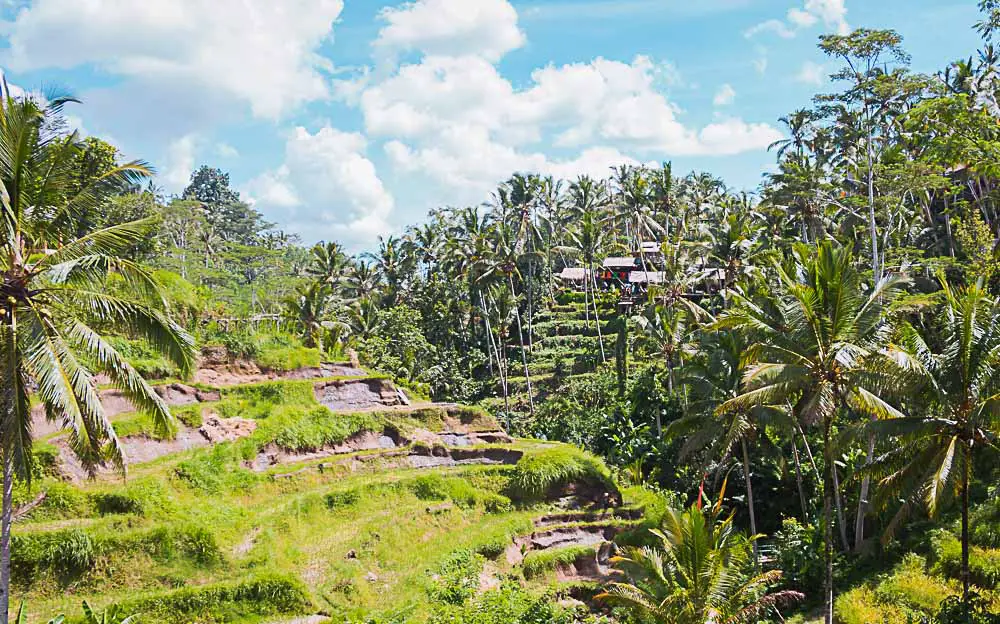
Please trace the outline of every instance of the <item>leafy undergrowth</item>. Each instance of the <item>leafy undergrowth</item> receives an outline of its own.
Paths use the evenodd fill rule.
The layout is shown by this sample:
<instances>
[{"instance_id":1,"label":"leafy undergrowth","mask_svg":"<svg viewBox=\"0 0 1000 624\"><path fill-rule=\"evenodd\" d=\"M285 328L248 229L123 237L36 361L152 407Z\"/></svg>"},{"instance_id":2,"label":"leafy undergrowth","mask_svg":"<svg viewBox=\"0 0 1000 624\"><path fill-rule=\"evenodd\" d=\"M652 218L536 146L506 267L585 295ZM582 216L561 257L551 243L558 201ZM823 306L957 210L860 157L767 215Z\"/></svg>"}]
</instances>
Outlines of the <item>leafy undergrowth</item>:
<instances>
[{"instance_id":1,"label":"leafy undergrowth","mask_svg":"<svg viewBox=\"0 0 1000 624\"><path fill-rule=\"evenodd\" d=\"M144 620L169 623L274 621L323 612L337 622L572 622L574 614L559 607L543 578L525 582L535 572L508 564L504 555L516 537L532 533L534 519L554 509L548 498L577 488L587 494L605 485L618 495L607 468L593 456L568 446L526 441L511 444L524 455L517 465L473 465L427 470L403 469L389 458L358 462L350 455L322 464L283 465L284 475L253 472L244 464L268 444L303 451L342 440L356 431L417 428L439 432L459 424L470 430L495 430L497 423L479 409L436 406L403 411L335 415L316 403L311 382L288 381L248 385L223 391L220 401L175 409L182 423L195 427L206 414L256 419L259 427L250 437L208 448L185 451L131 467L128 481L107 479L76 485L40 475L29 491L19 486L16 504L24 504L43 491L47 496L14 531L15 600L26 599L31 622L64 613L75 618L83 598L97 609L120 604L123 613L141 613ZM124 430L147 433L150 423L128 416L116 424ZM486 569L493 580L481 587Z\"/></svg>"}]
</instances>

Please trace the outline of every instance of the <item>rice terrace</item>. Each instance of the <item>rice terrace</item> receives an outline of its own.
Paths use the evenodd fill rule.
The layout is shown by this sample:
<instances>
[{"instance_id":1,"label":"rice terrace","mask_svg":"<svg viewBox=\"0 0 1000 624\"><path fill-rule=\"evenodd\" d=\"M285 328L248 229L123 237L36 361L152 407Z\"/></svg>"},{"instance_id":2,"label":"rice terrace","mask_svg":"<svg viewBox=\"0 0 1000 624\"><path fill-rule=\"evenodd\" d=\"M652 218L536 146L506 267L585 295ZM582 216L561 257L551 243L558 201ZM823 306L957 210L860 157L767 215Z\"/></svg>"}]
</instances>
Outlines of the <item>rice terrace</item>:
<instances>
[{"instance_id":1,"label":"rice terrace","mask_svg":"<svg viewBox=\"0 0 1000 624\"><path fill-rule=\"evenodd\" d=\"M334 0L9 0L0 6L0 266L0 624L1000 624L1000 52L1000 0Z\"/></svg>"}]
</instances>

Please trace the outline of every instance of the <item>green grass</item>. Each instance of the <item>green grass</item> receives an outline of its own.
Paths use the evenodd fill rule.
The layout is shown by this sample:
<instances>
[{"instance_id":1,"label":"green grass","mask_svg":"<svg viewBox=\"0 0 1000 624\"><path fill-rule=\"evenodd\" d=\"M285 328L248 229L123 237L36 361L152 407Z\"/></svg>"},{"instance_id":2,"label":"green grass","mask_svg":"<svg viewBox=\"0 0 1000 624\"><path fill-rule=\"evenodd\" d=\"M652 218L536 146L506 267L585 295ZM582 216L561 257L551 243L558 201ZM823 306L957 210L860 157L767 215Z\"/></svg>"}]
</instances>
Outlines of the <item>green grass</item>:
<instances>
[{"instance_id":1,"label":"green grass","mask_svg":"<svg viewBox=\"0 0 1000 624\"><path fill-rule=\"evenodd\" d=\"M300 580L286 575L266 574L239 581L217 583L196 587L189 587L167 592L151 593L128 599L117 604L122 613L139 615L143 620L183 624L197 622L228 622L254 620L261 616L307 614L314 608L307 589Z\"/></svg>"},{"instance_id":2,"label":"green grass","mask_svg":"<svg viewBox=\"0 0 1000 624\"><path fill-rule=\"evenodd\" d=\"M539 499L572 482L584 483L614 493L619 492L606 465L596 456L568 445L560 445L526 453L516 465L511 480L510 489L515 496L526 500Z\"/></svg>"},{"instance_id":3,"label":"green grass","mask_svg":"<svg viewBox=\"0 0 1000 624\"><path fill-rule=\"evenodd\" d=\"M592 546L571 546L562 548L554 548L538 551L529 552L525 557L522 564L522 570L526 579L534 579L563 566L569 566L581 558L596 556L596 549Z\"/></svg>"}]
</instances>

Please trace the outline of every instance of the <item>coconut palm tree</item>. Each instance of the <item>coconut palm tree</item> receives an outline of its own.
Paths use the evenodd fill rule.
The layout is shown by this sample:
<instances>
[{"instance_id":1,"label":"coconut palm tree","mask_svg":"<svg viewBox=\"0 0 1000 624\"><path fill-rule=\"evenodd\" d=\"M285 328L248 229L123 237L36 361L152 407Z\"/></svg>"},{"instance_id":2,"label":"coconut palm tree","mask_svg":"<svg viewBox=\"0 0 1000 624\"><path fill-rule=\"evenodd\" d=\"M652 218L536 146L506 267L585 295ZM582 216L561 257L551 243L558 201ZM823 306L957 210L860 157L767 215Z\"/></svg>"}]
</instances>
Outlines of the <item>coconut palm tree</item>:
<instances>
[{"instance_id":1,"label":"coconut palm tree","mask_svg":"<svg viewBox=\"0 0 1000 624\"><path fill-rule=\"evenodd\" d=\"M28 481L33 463L31 398L43 404L47 418L64 426L71 448L90 471L109 464L124 472L127 460L99 399L94 373L104 373L141 413L149 415L159 430L167 431L173 418L161 399L105 337L110 331L140 337L168 355L185 375L193 365L193 339L165 315L166 304L150 274L122 256L150 235L151 221L137 221L94 231L54 249L54 242L68 238L52 224L79 221L76 217L99 206L111 188L120 188L122 183L138 183L152 173L150 167L138 161L115 167L73 194L74 159L82 148L77 134L63 135L53 128L68 98L50 98L47 104L0 93L0 363L0 452L3 464L2 527L0 531L0 617L6 623L9 601L12 488L16 475ZM114 290L130 296L108 293L109 280L125 285Z\"/></svg>"},{"instance_id":2,"label":"coconut palm tree","mask_svg":"<svg viewBox=\"0 0 1000 624\"><path fill-rule=\"evenodd\" d=\"M316 348L323 352L323 334L334 326L333 321L329 318L334 300L332 287L325 281L317 281L298 288L295 295L286 303L285 316L297 329L301 335L307 347Z\"/></svg>"},{"instance_id":3,"label":"coconut palm tree","mask_svg":"<svg viewBox=\"0 0 1000 624\"><path fill-rule=\"evenodd\" d=\"M901 324L890 348L887 372L917 382L907 394L916 405L923 404L926 413L869 423L868 430L892 440L891 450L873 462L871 471L882 474L879 490L883 499L905 501L887 529L886 538L890 537L915 506L926 506L932 517L956 495L961 502L961 524L963 601L969 599L969 488L976 456L996 452L1000 441L1000 305L984 291L981 283L954 290L942 279L944 302L936 315L938 330L923 335L909 324Z\"/></svg>"},{"instance_id":4,"label":"coconut palm tree","mask_svg":"<svg viewBox=\"0 0 1000 624\"><path fill-rule=\"evenodd\" d=\"M613 582L598 598L630 609L645 621L667 624L728 624L755 623L777 613L778 609L802 599L802 594L794 591L769 591L781 578L781 571L775 570L759 573L753 571L751 546L758 536L745 537L733 526L733 516L722 519L721 496L715 505L696 504L686 511L668 510L661 529L651 531L657 541L656 547L627 547L623 555L612 560L617 570L624 575L628 582Z\"/></svg>"},{"instance_id":5,"label":"coconut palm tree","mask_svg":"<svg viewBox=\"0 0 1000 624\"><path fill-rule=\"evenodd\" d=\"M749 443L758 430L755 415L749 411L717 411L721 404L741 394L743 378L751 355L743 336L735 332L721 332L709 338L706 355L696 359L683 368L680 375L680 382L691 389L691 401L685 415L668 426L664 432L668 439L686 437L679 454L683 459L698 451L708 450L711 457L724 462L738 446L741 453L741 464L747 495L747 505L751 534L756 535L757 531L749 447ZM758 556L756 542L753 547L755 564Z\"/></svg>"},{"instance_id":6,"label":"coconut palm tree","mask_svg":"<svg viewBox=\"0 0 1000 624\"><path fill-rule=\"evenodd\" d=\"M825 598L824 616L827 624L833 623L833 504L837 488L833 426L847 407L861 415L879 418L901 417L901 413L880 396L884 379L872 377L891 321L887 312L900 293L903 280L897 276L882 277L870 290L863 290L850 248L837 247L833 242L823 242L816 246L796 245L791 267L776 267L780 281L776 291L755 300L737 295L734 308L718 321L718 327L746 331L758 355L745 376L745 392L721 405L720 410L745 410L760 406L793 403L793 416L808 425L818 425L822 432L824 460L823 498L824 502Z\"/></svg>"}]
</instances>

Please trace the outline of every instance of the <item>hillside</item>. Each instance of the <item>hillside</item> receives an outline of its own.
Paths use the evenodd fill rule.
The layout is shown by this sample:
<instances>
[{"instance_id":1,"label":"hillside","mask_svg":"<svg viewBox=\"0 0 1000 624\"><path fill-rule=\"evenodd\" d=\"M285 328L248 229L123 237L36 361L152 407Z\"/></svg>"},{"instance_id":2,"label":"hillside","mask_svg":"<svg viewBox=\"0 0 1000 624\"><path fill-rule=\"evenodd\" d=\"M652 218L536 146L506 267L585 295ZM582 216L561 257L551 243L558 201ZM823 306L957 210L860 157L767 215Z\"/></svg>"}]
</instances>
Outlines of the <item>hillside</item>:
<instances>
[{"instance_id":1,"label":"hillside","mask_svg":"<svg viewBox=\"0 0 1000 624\"><path fill-rule=\"evenodd\" d=\"M221 621L271 621L326 615L337 621L361 621L389 613L405 613L405 621L425 621L436 611L458 609L478 593L510 587L525 605L543 596L545 604L587 597L606 574L611 539L632 533L645 519L635 499L623 500L601 461L567 445L510 439L491 416L473 408L408 400L390 381L341 364L268 375L246 373L246 365L204 367L194 377L218 383L165 383L155 387L177 417L176 431L157 432L129 413L114 390L100 394L131 461L127 480L103 472L89 481L65 450L65 434L51 431L37 445L46 465L29 490L18 491L13 553L14 598L26 600L32 621L79 613L82 599L99 609L111 606L166 622Z\"/></svg>"}]
</instances>

